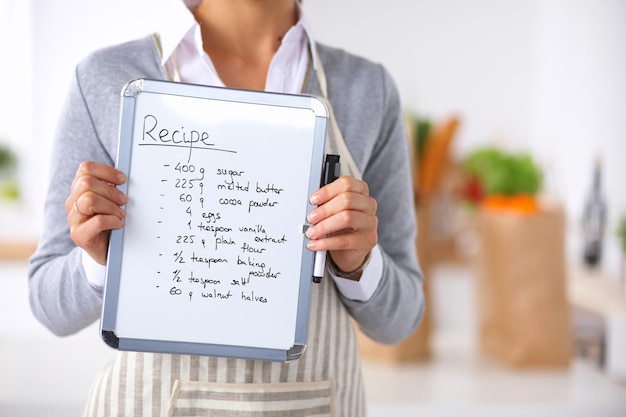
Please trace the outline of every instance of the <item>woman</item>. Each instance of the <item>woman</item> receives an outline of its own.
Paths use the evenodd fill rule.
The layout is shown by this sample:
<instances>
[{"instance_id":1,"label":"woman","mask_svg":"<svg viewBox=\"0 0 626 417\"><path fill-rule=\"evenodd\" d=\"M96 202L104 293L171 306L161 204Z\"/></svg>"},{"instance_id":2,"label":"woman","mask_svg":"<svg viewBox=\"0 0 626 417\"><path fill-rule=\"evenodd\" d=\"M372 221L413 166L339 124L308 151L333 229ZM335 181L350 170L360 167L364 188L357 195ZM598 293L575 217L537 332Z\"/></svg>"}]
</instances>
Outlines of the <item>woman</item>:
<instances>
[{"instance_id":1,"label":"woman","mask_svg":"<svg viewBox=\"0 0 626 417\"><path fill-rule=\"evenodd\" d=\"M114 363L95 380L86 410L88 416L115 416L208 415L211 411L240 416L271 410L277 415L315 415L364 416L365 407L356 339L350 321L351 316L368 336L385 343L394 343L409 335L418 324L424 307L421 279L414 248L415 232L407 146L397 91L387 72L381 66L333 48L315 43L295 0L197 0L169 16L172 25L154 35L96 52L78 65L55 144L50 188L46 202L44 231L37 251L31 260L30 296L33 313L57 335L73 334L99 318L109 233L124 226L126 196L115 187L127 179L113 167L116 153L120 89L131 78L153 78L237 88L326 96L332 109L326 150L343 155L344 176L311 195L311 203L320 206L309 214L308 247L314 251L326 250L329 254L327 277L312 289L307 352L298 360L286 364L248 360L120 351Z\"/></svg>"}]
</instances>

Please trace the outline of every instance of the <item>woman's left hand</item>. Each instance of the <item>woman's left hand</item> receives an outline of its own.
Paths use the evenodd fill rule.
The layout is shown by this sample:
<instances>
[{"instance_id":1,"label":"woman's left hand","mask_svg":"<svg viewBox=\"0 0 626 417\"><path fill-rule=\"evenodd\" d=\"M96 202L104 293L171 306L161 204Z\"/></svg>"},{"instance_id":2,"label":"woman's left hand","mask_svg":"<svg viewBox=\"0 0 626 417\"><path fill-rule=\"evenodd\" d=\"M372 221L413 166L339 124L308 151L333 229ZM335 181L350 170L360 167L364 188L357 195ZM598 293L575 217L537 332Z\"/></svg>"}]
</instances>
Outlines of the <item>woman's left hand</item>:
<instances>
[{"instance_id":1,"label":"woman's left hand","mask_svg":"<svg viewBox=\"0 0 626 417\"><path fill-rule=\"evenodd\" d=\"M327 250L338 268L346 272L351 272L362 266L371 250L377 243L377 230L378 220L376 215L377 203L375 199L369 195L369 188L367 183L350 176L343 176L331 183L322 187L311 196L310 203L319 206L308 214L307 219L313 226L307 230L306 235L310 240L307 246L310 250L318 251Z\"/></svg>"}]
</instances>

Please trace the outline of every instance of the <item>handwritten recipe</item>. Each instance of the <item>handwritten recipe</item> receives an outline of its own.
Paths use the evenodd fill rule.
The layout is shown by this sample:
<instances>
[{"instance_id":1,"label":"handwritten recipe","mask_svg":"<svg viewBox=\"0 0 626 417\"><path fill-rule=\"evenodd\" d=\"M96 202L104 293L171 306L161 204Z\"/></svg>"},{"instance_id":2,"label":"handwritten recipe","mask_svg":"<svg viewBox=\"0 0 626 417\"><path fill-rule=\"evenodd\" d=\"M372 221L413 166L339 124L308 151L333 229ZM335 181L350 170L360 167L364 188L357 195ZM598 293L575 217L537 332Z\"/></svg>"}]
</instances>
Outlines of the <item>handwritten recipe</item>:
<instances>
[{"instance_id":1,"label":"handwritten recipe","mask_svg":"<svg viewBox=\"0 0 626 417\"><path fill-rule=\"evenodd\" d=\"M308 254L302 229L310 207L308 203L315 116L312 112L286 109L277 116L275 108L251 107L241 103L215 103L199 100L190 106L183 97L170 96L156 99L147 94L138 98L128 185L128 201L121 272L117 326L120 337L155 339L286 349L294 340L303 254ZM239 111L250 115L246 123L239 122L231 116ZM180 108L178 115L172 113L172 107Z\"/></svg>"}]
</instances>

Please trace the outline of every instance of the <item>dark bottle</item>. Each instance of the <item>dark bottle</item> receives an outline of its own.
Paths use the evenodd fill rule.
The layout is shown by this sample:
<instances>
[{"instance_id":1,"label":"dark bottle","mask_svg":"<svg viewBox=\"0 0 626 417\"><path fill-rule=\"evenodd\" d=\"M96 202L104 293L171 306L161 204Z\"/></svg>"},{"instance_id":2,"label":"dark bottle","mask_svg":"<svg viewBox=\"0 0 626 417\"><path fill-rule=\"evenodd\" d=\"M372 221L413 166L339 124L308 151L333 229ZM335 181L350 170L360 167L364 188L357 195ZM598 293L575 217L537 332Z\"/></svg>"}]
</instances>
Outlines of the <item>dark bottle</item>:
<instances>
[{"instance_id":1,"label":"dark bottle","mask_svg":"<svg viewBox=\"0 0 626 417\"><path fill-rule=\"evenodd\" d=\"M604 232L606 215L606 204L602 193L601 180L601 161L596 161L594 171L592 188L585 202L583 217L584 260L587 265L592 267L597 265L601 259L602 253L602 244Z\"/></svg>"}]
</instances>

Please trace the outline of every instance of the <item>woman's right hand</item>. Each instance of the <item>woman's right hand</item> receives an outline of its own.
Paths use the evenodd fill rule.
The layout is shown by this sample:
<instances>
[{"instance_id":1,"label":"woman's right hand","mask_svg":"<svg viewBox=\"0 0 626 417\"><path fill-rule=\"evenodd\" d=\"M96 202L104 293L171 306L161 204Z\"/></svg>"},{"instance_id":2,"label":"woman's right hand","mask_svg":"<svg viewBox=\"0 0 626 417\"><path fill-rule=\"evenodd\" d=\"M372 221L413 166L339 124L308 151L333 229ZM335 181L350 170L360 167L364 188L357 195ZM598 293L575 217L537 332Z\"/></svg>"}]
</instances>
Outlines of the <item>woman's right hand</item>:
<instances>
[{"instance_id":1,"label":"woman's right hand","mask_svg":"<svg viewBox=\"0 0 626 417\"><path fill-rule=\"evenodd\" d=\"M110 232L110 230L123 228L126 212L120 207L128 201L128 197L115 187L126 182L126 176L120 171L108 165L90 161L85 161L79 166L71 187L71 192L65 203L65 207L72 240L92 257L98 263L105 265L106 261Z\"/></svg>"}]
</instances>

